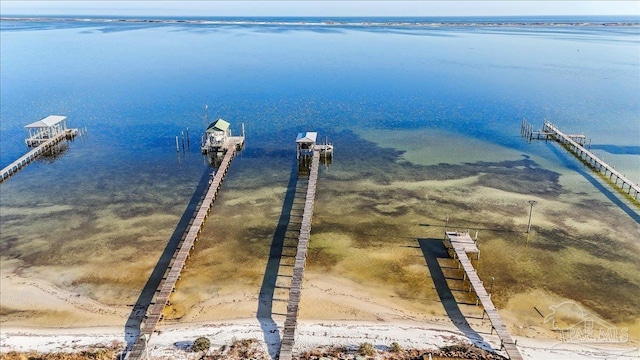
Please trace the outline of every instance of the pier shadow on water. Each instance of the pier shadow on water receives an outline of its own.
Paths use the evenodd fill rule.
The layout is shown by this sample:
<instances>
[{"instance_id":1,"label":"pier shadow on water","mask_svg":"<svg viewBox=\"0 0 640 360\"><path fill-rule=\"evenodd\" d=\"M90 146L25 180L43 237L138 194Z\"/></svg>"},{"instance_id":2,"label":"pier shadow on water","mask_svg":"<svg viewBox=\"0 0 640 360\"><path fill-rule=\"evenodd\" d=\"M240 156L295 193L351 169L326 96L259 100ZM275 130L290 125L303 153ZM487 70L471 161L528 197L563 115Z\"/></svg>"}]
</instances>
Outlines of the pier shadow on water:
<instances>
[{"instance_id":1,"label":"pier shadow on water","mask_svg":"<svg viewBox=\"0 0 640 360\"><path fill-rule=\"evenodd\" d=\"M621 197L615 193L616 190L601 180L598 179L595 173L597 171L581 163L573 154L563 150L556 142L551 142L549 146L553 152L567 168L575 171L581 175L598 190L614 204L617 206L632 219L637 223L640 224L640 214L634 208L623 201Z\"/></svg>"},{"instance_id":2,"label":"pier shadow on water","mask_svg":"<svg viewBox=\"0 0 640 360\"><path fill-rule=\"evenodd\" d=\"M142 322L157 290L185 233L189 227L189 223L195 212L201 199L207 190L209 183L211 169L207 168L199 181L195 191L158 261L149 277L138 298L127 320L125 327L125 339L127 346L127 352L131 349L140 335Z\"/></svg>"},{"instance_id":3,"label":"pier shadow on water","mask_svg":"<svg viewBox=\"0 0 640 360\"><path fill-rule=\"evenodd\" d=\"M451 289L447 283L447 279L442 269L438 259L451 259L442 239L436 239L430 238L428 239L419 239L417 240L426 262L438 295L446 313L458 330L460 330L473 344L483 349L492 350L491 345L486 342L479 333L472 328L467 321L465 316L460 309Z\"/></svg>"},{"instance_id":4,"label":"pier shadow on water","mask_svg":"<svg viewBox=\"0 0 640 360\"><path fill-rule=\"evenodd\" d=\"M264 275L260 291L257 313L257 318L260 323L264 336L264 340L268 347L269 354L272 359L276 359L281 346L281 339L277 324L273 319L273 304L276 285L278 279L280 266L282 258L284 245L296 194L298 175L298 167L296 162L292 168L281 212L276 229L273 236L269 256Z\"/></svg>"}]
</instances>

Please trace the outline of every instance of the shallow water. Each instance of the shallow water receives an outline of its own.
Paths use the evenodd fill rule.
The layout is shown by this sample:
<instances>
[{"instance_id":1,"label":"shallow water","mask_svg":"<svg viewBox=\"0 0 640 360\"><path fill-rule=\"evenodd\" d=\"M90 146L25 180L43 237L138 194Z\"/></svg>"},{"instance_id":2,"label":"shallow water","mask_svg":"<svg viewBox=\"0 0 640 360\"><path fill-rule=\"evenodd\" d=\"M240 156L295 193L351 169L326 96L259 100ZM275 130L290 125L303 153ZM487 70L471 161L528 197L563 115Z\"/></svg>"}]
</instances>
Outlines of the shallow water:
<instances>
[{"instance_id":1,"label":"shallow water","mask_svg":"<svg viewBox=\"0 0 640 360\"><path fill-rule=\"evenodd\" d=\"M640 179L640 153L617 150L638 147L640 52L638 28L552 30L541 28L442 28L428 29L344 28L178 25L147 25L42 23L23 26L4 21L1 28L0 165L4 166L25 152L23 126L50 114L68 115L68 126L88 128L88 134L71 142L59 158L38 160L1 185L1 245L3 259L19 259L22 274L40 278L108 304L133 304L204 174L210 170L198 150L207 103L210 117L228 119L236 133L244 122L248 137L247 148L236 158L175 299L176 317L189 315L192 305L235 289L246 294L248 304L257 298L295 155L294 142L297 131L317 130L337 146L333 165L321 170L308 272L345 278L374 289L382 284L401 299L436 299L422 255L402 246L418 246L417 238L440 238L445 217L461 228L480 228L484 257L479 274L497 278L495 301L502 308L514 296L536 288L582 303L609 320L623 323L638 318L639 235L638 208L618 196L556 144L524 142L518 134L522 117L539 126L546 117L567 132L585 132L601 155L624 170L632 179ZM176 153L174 139L188 128L191 151ZM528 239L524 233L531 199L536 199L534 231ZM255 306L247 304L232 316L254 316Z\"/></svg>"}]
</instances>

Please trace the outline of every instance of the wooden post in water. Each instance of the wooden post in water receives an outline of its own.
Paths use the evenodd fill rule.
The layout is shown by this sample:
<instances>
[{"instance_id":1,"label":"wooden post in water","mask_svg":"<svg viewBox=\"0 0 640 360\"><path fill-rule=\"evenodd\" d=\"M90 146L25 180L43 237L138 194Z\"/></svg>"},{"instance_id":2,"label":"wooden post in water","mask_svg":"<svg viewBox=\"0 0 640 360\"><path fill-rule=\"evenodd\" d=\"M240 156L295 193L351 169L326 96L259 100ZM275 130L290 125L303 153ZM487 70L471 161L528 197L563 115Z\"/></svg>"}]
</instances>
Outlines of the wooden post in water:
<instances>
[{"instance_id":1,"label":"wooden post in water","mask_svg":"<svg viewBox=\"0 0 640 360\"><path fill-rule=\"evenodd\" d=\"M176 151L179 152L179 147L178 136L175 137L176 143Z\"/></svg>"}]
</instances>

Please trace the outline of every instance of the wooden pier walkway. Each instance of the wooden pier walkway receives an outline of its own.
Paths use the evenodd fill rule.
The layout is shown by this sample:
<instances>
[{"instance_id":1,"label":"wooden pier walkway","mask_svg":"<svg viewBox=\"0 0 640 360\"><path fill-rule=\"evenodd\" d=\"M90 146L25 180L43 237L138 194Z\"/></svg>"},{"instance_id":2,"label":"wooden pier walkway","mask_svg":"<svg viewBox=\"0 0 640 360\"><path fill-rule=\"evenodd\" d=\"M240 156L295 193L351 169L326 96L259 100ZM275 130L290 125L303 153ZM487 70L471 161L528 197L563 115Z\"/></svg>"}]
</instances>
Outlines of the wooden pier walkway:
<instances>
[{"instance_id":1,"label":"wooden pier walkway","mask_svg":"<svg viewBox=\"0 0 640 360\"><path fill-rule=\"evenodd\" d=\"M608 179L634 199L638 201L638 195L640 192L640 186L634 183L624 175L617 171L601 159L584 147L585 141L585 136L581 135L563 134L555 125L548 121L544 122L543 131L533 131L532 126L523 121L521 133L530 140L535 139L542 139L547 140L552 139L557 141L563 145L572 153L581 160L600 173L604 172L604 176L608 175Z\"/></svg>"},{"instance_id":2,"label":"wooden pier walkway","mask_svg":"<svg viewBox=\"0 0 640 360\"><path fill-rule=\"evenodd\" d=\"M308 245L310 237L311 226L319 167L320 154L320 150L314 150L313 152L307 189L299 237L292 278L289 293L289 297L280 350L279 355L279 360L291 360L293 356L293 348L295 340L295 333L297 324L298 310L301 293L302 283L306 260Z\"/></svg>"},{"instance_id":3,"label":"wooden pier walkway","mask_svg":"<svg viewBox=\"0 0 640 360\"><path fill-rule=\"evenodd\" d=\"M6 167L1 170L1 177L0 182L2 182L17 172L22 168L27 165L39 156L51 150L51 148L64 139L68 139L74 137L77 133L77 129L68 129L59 133L55 136L42 143Z\"/></svg>"},{"instance_id":4,"label":"wooden pier walkway","mask_svg":"<svg viewBox=\"0 0 640 360\"><path fill-rule=\"evenodd\" d=\"M522 356L517 348L516 344L510 335L497 310L493 304L490 296L487 292L472 263L472 260L479 260L479 251L474 240L465 232L451 232L447 231L445 234L445 244L449 250L453 250L453 256L457 260L464 271L464 280L469 281L470 285L469 291L475 291L477 301L483 306L484 312L489 318L492 328L492 333L494 329L501 341L501 346L506 352L510 360L523 360Z\"/></svg>"},{"instance_id":5,"label":"wooden pier walkway","mask_svg":"<svg viewBox=\"0 0 640 360\"><path fill-rule=\"evenodd\" d=\"M209 188L197 209L188 229L185 237L178 249L167 272L154 298L151 309L148 313L142 325L138 339L127 354L125 359L141 359L145 353L147 343L154 331L158 323L162 320L164 308L169 303L171 294L175 291L176 282L180 279L180 274L201 231L205 221L221 187L223 181L227 173L232 160L238 149L244 145L244 137L229 137L226 152L222 161L219 167L209 186Z\"/></svg>"}]
</instances>

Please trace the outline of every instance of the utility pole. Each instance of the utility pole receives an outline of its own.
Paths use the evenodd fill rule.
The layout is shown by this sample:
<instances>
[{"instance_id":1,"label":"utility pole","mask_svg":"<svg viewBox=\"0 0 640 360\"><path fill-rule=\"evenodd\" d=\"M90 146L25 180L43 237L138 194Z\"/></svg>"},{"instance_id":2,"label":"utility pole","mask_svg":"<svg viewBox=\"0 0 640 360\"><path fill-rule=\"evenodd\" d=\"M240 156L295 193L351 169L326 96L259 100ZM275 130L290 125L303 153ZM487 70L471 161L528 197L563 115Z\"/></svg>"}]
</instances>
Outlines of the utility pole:
<instances>
[{"instance_id":1,"label":"utility pole","mask_svg":"<svg viewBox=\"0 0 640 360\"><path fill-rule=\"evenodd\" d=\"M530 206L530 211L528 223L527 230L526 232L528 233L530 232L531 222L532 213L533 207L537 202L534 200L530 200L528 201L531 207Z\"/></svg>"}]
</instances>

